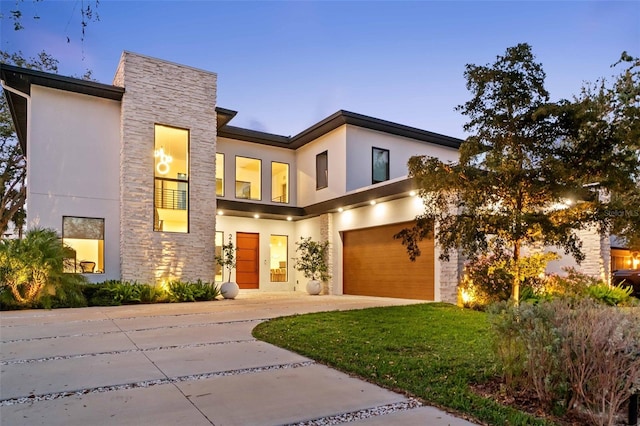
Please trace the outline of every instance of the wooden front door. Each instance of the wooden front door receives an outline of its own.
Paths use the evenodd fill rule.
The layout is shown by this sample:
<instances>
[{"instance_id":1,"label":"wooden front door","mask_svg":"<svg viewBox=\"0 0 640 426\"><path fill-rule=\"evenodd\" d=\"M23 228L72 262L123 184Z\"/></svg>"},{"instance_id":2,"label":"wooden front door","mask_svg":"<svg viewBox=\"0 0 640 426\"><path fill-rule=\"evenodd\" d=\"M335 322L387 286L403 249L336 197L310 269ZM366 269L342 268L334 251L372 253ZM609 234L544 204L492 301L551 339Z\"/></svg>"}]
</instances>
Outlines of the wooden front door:
<instances>
[{"instance_id":1,"label":"wooden front door","mask_svg":"<svg viewBox=\"0 0 640 426\"><path fill-rule=\"evenodd\" d=\"M241 289L259 289L259 233L246 233L236 232L237 255L236 276L236 281Z\"/></svg>"}]
</instances>

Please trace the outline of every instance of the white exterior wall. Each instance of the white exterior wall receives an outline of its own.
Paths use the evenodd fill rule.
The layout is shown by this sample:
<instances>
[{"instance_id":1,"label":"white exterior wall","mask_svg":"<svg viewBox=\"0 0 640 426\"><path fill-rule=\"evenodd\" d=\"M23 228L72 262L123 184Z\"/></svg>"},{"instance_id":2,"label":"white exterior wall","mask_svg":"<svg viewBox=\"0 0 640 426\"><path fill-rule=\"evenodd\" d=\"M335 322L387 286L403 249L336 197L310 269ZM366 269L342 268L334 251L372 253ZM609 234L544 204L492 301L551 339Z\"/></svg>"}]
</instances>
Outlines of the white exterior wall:
<instances>
[{"instance_id":1,"label":"white exterior wall","mask_svg":"<svg viewBox=\"0 0 640 426\"><path fill-rule=\"evenodd\" d=\"M295 291L296 273L293 267L294 263L292 258L295 257L295 242L297 238L295 230L296 227L294 222L283 220L276 220L235 217L223 215L217 217L216 226L216 231L223 231L223 242L227 244L229 234L231 234L234 245L236 244L236 232L259 233L259 291ZM271 235L284 235L288 236L288 265L287 282L271 282L270 273L270 239ZM232 271L232 281L235 277L235 271Z\"/></svg>"},{"instance_id":2,"label":"white exterior wall","mask_svg":"<svg viewBox=\"0 0 640 426\"><path fill-rule=\"evenodd\" d=\"M417 155L428 155L436 157L445 162L456 162L459 156L457 149L437 145L355 126L346 125L346 157L347 161L346 174L346 192L372 185L372 147L389 149L389 168L390 180L408 176L407 164L410 157Z\"/></svg>"},{"instance_id":3,"label":"white exterior wall","mask_svg":"<svg viewBox=\"0 0 640 426\"><path fill-rule=\"evenodd\" d=\"M225 138L219 137L217 143L217 153L224 153L224 196L217 198L222 199L235 200L236 156L239 156L261 160L261 201L241 199L244 202L252 203L296 206L296 194L297 190L296 179L296 156L295 151L286 148L282 148ZM272 187L271 170L272 162L289 163L289 203L279 203L271 201Z\"/></svg>"},{"instance_id":4,"label":"white exterior wall","mask_svg":"<svg viewBox=\"0 0 640 426\"><path fill-rule=\"evenodd\" d=\"M298 205L302 207L329 200L344 195L346 191L346 171L347 167L346 156L346 126L341 126L298 149L296 153L297 171L297 195ZM316 156L324 151L328 151L328 187L316 191Z\"/></svg>"},{"instance_id":5,"label":"white exterior wall","mask_svg":"<svg viewBox=\"0 0 640 426\"><path fill-rule=\"evenodd\" d=\"M119 251L120 219L119 208L120 102L101 98L33 85L31 89L31 113L29 117L29 134L27 151L28 213L28 225L55 229L62 236L62 216L105 218L105 274L86 274L93 282L120 278L120 256Z\"/></svg>"}]
</instances>

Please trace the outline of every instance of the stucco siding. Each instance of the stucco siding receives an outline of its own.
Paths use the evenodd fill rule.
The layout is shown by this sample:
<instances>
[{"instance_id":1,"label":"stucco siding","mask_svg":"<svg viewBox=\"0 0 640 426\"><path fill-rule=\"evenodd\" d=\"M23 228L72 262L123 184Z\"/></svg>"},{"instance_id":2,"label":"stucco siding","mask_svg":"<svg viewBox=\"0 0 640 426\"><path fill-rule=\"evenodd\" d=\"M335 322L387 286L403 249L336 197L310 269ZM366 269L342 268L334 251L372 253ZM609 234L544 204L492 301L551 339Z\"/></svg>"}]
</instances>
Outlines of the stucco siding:
<instances>
[{"instance_id":1,"label":"stucco siding","mask_svg":"<svg viewBox=\"0 0 640 426\"><path fill-rule=\"evenodd\" d=\"M347 163L346 174L346 192L372 185L372 148L375 147L389 150L389 180L408 176L407 164L410 157L417 155L429 155L440 159L446 162L453 162L458 160L458 149L449 148L435 144L428 143L355 126L346 125L346 159Z\"/></svg>"},{"instance_id":2,"label":"stucco siding","mask_svg":"<svg viewBox=\"0 0 640 426\"><path fill-rule=\"evenodd\" d=\"M67 216L101 218L105 219L105 274L88 275L91 281L120 278L119 233L120 226L119 203L119 148L120 102L34 85L31 89L31 108L27 166L28 198L27 222L29 227L37 226L54 229L62 236L62 217Z\"/></svg>"},{"instance_id":3,"label":"stucco siding","mask_svg":"<svg viewBox=\"0 0 640 426\"><path fill-rule=\"evenodd\" d=\"M346 129L344 125L300 148L296 151L297 173L297 195L298 205L302 207L325 201L344 195L346 191L346 170L347 166L346 157ZM328 152L328 187L321 189L316 189L316 156L324 151Z\"/></svg>"}]
</instances>

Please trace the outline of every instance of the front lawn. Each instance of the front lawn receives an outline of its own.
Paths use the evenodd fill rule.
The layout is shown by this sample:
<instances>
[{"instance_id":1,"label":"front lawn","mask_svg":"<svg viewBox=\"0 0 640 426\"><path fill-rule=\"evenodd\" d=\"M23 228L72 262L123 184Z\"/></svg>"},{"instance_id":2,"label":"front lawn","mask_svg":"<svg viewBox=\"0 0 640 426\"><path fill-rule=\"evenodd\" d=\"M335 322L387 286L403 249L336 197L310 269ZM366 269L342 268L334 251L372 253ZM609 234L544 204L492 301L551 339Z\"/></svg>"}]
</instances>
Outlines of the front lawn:
<instances>
[{"instance_id":1,"label":"front lawn","mask_svg":"<svg viewBox=\"0 0 640 426\"><path fill-rule=\"evenodd\" d=\"M388 388L416 396L430 405L434 405L455 413L468 415L471 419L493 425L550 425L551 423L479 396L470 390L470 384L483 382L496 375L490 341L489 325L485 313L456 307L448 304L433 303L407 306L378 308L349 311L309 314L276 319L261 324L252 332L256 338L296 352L322 363Z\"/></svg>"}]
</instances>

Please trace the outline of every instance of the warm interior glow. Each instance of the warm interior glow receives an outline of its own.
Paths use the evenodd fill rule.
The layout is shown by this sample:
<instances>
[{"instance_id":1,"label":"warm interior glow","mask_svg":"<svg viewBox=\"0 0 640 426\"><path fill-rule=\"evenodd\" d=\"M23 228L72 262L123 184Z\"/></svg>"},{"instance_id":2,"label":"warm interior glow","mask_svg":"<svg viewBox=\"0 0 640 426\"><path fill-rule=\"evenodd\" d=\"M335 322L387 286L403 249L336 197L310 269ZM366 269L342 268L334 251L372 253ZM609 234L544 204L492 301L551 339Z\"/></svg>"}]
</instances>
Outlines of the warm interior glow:
<instances>
[{"instance_id":1,"label":"warm interior glow","mask_svg":"<svg viewBox=\"0 0 640 426\"><path fill-rule=\"evenodd\" d=\"M261 199L261 161L262 160L242 157L236 157L236 181L235 194L236 198L259 200Z\"/></svg>"},{"instance_id":2,"label":"warm interior glow","mask_svg":"<svg viewBox=\"0 0 640 426\"><path fill-rule=\"evenodd\" d=\"M281 235L271 235L270 240L270 282L287 282L288 262L288 237Z\"/></svg>"},{"instance_id":3,"label":"warm interior glow","mask_svg":"<svg viewBox=\"0 0 640 426\"><path fill-rule=\"evenodd\" d=\"M272 176L271 180L272 188L272 194L271 198L272 202L285 203L289 203L289 164L276 162L272 162Z\"/></svg>"},{"instance_id":4,"label":"warm interior glow","mask_svg":"<svg viewBox=\"0 0 640 426\"><path fill-rule=\"evenodd\" d=\"M376 205L376 201L374 200L373 199L370 203L371 206Z\"/></svg>"},{"instance_id":5,"label":"warm interior glow","mask_svg":"<svg viewBox=\"0 0 640 426\"><path fill-rule=\"evenodd\" d=\"M344 210L341 206L339 209L338 207L338 212L342 213Z\"/></svg>"},{"instance_id":6,"label":"warm interior glow","mask_svg":"<svg viewBox=\"0 0 640 426\"><path fill-rule=\"evenodd\" d=\"M290 216L288 216L287 219L287 221L292 221L292 217Z\"/></svg>"},{"instance_id":7,"label":"warm interior glow","mask_svg":"<svg viewBox=\"0 0 640 426\"><path fill-rule=\"evenodd\" d=\"M412 197L416 195L416 192L414 191L410 191L409 195Z\"/></svg>"},{"instance_id":8,"label":"warm interior glow","mask_svg":"<svg viewBox=\"0 0 640 426\"><path fill-rule=\"evenodd\" d=\"M254 216L252 216L256 219L259 219L260 217L260 215L258 214L254 214Z\"/></svg>"},{"instance_id":9,"label":"warm interior glow","mask_svg":"<svg viewBox=\"0 0 640 426\"><path fill-rule=\"evenodd\" d=\"M220 196L220 197L224 196L224 154L220 153L216 153L216 165L215 163L216 170L215 174L216 180L216 196Z\"/></svg>"}]
</instances>

